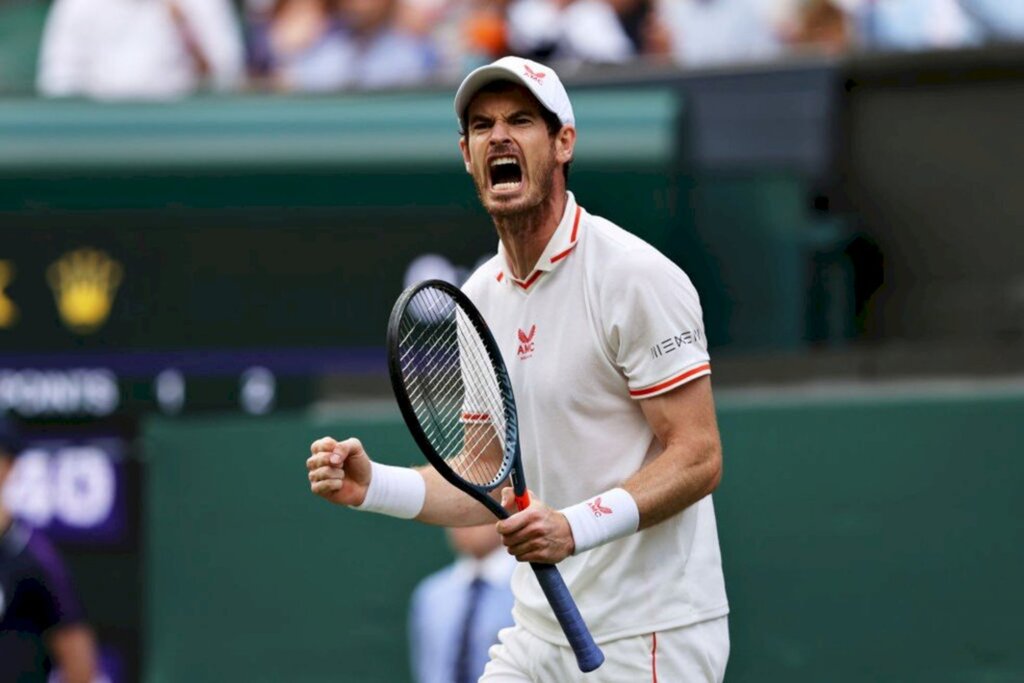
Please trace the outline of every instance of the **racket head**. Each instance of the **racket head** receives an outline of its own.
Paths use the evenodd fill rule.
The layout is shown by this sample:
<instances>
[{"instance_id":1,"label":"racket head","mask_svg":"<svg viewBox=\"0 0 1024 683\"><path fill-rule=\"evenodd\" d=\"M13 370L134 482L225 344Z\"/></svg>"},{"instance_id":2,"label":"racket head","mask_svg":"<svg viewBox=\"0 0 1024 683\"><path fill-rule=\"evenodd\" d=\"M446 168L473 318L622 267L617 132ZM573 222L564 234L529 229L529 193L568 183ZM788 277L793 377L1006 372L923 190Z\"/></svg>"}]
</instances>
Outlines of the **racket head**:
<instances>
[{"instance_id":1,"label":"racket head","mask_svg":"<svg viewBox=\"0 0 1024 683\"><path fill-rule=\"evenodd\" d=\"M517 490L522 484L517 415L511 383L499 349L481 314L461 290L442 280L426 280L407 288L398 298L390 316L387 335L388 362L391 383L404 420L425 457L445 479L481 502L500 518L509 515L489 494L514 472Z\"/></svg>"}]
</instances>

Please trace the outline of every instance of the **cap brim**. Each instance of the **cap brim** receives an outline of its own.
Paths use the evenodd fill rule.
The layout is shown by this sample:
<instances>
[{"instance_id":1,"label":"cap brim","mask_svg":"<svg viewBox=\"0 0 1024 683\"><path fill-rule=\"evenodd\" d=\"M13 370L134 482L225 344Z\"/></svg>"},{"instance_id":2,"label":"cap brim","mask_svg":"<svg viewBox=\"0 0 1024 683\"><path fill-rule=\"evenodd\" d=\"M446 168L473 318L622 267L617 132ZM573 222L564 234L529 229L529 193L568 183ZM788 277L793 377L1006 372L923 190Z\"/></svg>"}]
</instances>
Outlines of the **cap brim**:
<instances>
[{"instance_id":1,"label":"cap brim","mask_svg":"<svg viewBox=\"0 0 1024 683\"><path fill-rule=\"evenodd\" d=\"M523 85L533 92L533 88L520 74L513 70L505 67L492 64L477 68L462 83L456 95L455 102L456 113L461 122L464 118L467 108L478 91L488 84L497 81L505 81Z\"/></svg>"}]
</instances>

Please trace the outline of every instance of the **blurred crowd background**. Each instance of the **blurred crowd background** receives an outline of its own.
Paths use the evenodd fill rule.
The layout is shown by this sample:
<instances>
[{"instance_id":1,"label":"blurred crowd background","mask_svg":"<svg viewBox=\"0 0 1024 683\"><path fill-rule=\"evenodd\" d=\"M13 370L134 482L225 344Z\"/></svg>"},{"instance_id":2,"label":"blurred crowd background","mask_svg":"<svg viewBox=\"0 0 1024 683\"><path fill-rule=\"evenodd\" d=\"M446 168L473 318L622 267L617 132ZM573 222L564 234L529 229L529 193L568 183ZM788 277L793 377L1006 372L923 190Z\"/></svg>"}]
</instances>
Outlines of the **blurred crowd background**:
<instances>
[{"instance_id":1,"label":"blurred crowd background","mask_svg":"<svg viewBox=\"0 0 1024 683\"><path fill-rule=\"evenodd\" d=\"M169 98L200 90L308 92L407 87L453 78L507 53L558 63L610 65L636 61L692 68L770 60L791 54L958 48L1024 40L1024 8L1020 3L995 0L89 0L1 0L0 9L0 87L9 91L35 90L46 96L87 96L101 98Z\"/></svg>"}]
</instances>

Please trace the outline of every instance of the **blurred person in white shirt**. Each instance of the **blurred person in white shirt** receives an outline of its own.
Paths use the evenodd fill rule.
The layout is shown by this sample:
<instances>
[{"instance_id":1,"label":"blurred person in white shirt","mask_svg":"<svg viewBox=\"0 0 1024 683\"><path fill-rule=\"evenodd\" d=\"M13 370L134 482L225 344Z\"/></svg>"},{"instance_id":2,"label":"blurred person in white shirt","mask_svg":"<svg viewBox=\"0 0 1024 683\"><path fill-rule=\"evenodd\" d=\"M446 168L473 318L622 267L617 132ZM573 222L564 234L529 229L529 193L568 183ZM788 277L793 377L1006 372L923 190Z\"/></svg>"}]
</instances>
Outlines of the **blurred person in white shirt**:
<instances>
[{"instance_id":1,"label":"blurred person in white shirt","mask_svg":"<svg viewBox=\"0 0 1024 683\"><path fill-rule=\"evenodd\" d=\"M958 0L835 0L838 5L852 16L856 25L860 44L867 49L890 50L916 50L960 47L977 43L980 36Z\"/></svg>"},{"instance_id":2,"label":"blurred person in white shirt","mask_svg":"<svg viewBox=\"0 0 1024 683\"><path fill-rule=\"evenodd\" d=\"M779 55L783 48L777 19L779 3L774 0L660 0L659 12L671 35L672 53L677 62L686 66L704 66L765 60Z\"/></svg>"},{"instance_id":3,"label":"blurred person in white shirt","mask_svg":"<svg viewBox=\"0 0 1024 683\"><path fill-rule=\"evenodd\" d=\"M216 90L232 90L244 83L244 54L240 28L230 0L55 0L48 15L40 50L37 84L39 92L46 96L82 96L100 99L169 99L184 96L206 86Z\"/></svg>"},{"instance_id":4,"label":"blurred person in white shirt","mask_svg":"<svg viewBox=\"0 0 1024 683\"><path fill-rule=\"evenodd\" d=\"M509 43L512 52L532 58L607 64L620 63L643 57L657 58L669 52L670 37L656 10L655 0L515 0L508 9Z\"/></svg>"}]
</instances>

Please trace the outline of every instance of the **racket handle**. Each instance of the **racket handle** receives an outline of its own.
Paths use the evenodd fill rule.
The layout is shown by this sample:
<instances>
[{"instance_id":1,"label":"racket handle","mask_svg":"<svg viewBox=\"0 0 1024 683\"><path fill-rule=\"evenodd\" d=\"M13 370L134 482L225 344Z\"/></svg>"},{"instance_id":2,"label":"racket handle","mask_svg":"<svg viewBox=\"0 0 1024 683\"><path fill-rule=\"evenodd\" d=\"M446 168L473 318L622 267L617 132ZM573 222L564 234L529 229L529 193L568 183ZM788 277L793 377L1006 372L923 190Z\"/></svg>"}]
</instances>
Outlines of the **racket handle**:
<instances>
[{"instance_id":1,"label":"racket handle","mask_svg":"<svg viewBox=\"0 0 1024 683\"><path fill-rule=\"evenodd\" d=\"M583 672L589 672L598 668L605 659L603 653L594 641L563 579L555 566L551 564L531 563L539 583L576 656L579 668Z\"/></svg>"}]
</instances>

